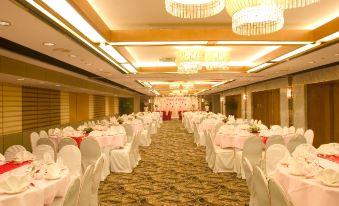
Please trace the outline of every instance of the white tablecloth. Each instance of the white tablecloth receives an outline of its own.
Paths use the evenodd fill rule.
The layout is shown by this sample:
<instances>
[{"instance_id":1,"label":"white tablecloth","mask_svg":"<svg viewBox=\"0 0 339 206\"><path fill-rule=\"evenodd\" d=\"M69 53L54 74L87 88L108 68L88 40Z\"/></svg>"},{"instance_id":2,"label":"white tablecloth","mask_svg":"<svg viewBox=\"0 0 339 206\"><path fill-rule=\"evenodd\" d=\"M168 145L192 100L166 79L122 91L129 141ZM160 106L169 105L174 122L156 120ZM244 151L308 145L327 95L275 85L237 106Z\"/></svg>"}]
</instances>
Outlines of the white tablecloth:
<instances>
[{"instance_id":1,"label":"white tablecloth","mask_svg":"<svg viewBox=\"0 0 339 206\"><path fill-rule=\"evenodd\" d=\"M0 206L38 206L51 205L55 197L60 197L64 196L71 181L71 178L67 170L63 170L61 178L54 180L47 180L43 179L39 180L31 180L34 186L30 186L27 190L21 193L15 194L0 194ZM2 180L10 175L23 175L28 166L26 165L2 174L0 176L0 180Z\"/></svg>"}]
</instances>

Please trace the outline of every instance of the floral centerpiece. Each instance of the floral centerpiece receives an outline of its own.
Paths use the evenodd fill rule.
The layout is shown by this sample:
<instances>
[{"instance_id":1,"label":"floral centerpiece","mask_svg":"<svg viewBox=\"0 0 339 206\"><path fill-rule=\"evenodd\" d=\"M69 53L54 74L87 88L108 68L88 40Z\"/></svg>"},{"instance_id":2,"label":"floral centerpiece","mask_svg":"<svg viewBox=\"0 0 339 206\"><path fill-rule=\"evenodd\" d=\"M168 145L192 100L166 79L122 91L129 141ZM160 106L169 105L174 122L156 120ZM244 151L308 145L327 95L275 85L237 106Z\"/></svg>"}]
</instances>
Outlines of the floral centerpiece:
<instances>
[{"instance_id":1,"label":"floral centerpiece","mask_svg":"<svg viewBox=\"0 0 339 206\"><path fill-rule=\"evenodd\" d=\"M223 116L223 120L222 118L223 123L227 123L228 122L228 118L225 116Z\"/></svg>"},{"instance_id":2,"label":"floral centerpiece","mask_svg":"<svg viewBox=\"0 0 339 206\"><path fill-rule=\"evenodd\" d=\"M260 127L254 124L253 124L249 127L249 131L252 133L259 133L260 129Z\"/></svg>"},{"instance_id":3,"label":"floral centerpiece","mask_svg":"<svg viewBox=\"0 0 339 206\"><path fill-rule=\"evenodd\" d=\"M123 124L124 120L122 117L119 117L117 120L117 121L119 124Z\"/></svg>"},{"instance_id":4,"label":"floral centerpiece","mask_svg":"<svg viewBox=\"0 0 339 206\"><path fill-rule=\"evenodd\" d=\"M84 127L83 132L86 134L88 134L93 131L93 128L89 127L85 128Z\"/></svg>"}]
</instances>

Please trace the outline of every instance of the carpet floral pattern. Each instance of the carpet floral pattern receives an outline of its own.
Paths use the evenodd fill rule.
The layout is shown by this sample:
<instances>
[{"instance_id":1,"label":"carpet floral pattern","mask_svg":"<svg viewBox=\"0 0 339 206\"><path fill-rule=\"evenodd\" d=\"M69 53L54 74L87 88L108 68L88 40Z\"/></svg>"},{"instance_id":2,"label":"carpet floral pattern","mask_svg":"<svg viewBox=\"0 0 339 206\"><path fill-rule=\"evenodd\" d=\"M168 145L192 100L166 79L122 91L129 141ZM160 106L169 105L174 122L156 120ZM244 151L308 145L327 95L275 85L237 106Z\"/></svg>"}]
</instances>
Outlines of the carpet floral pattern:
<instances>
[{"instance_id":1,"label":"carpet floral pattern","mask_svg":"<svg viewBox=\"0 0 339 206\"><path fill-rule=\"evenodd\" d=\"M212 205L235 206L242 206L247 204L249 200L249 196L245 180L237 179L235 174L231 173L214 173L209 169L205 160L205 148L196 146L193 142L193 134L188 134L180 122L175 120L163 123L157 134L152 136L152 144L148 147L141 147L140 151L142 159L131 174L111 173L104 182L101 183L99 191L100 206L123 205L172 205Z\"/></svg>"}]
</instances>

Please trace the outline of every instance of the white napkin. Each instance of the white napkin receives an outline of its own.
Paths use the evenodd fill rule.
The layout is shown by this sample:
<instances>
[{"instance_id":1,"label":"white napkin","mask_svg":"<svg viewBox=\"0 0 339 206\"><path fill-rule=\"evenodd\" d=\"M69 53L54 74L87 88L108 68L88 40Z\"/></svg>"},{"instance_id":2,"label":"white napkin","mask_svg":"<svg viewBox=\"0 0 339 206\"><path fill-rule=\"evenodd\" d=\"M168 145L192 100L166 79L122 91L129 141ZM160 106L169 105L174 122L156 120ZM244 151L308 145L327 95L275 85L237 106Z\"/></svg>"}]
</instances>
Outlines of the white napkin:
<instances>
[{"instance_id":1,"label":"white napkin","mask_svg":"<svg viewBox=\"0 0 339 206\"><path fill-rule=\"evenodd\" d=\"M0 155L0 165L2 165L6 163L6 161L5 157L1 154Z\"/></svg>"},{"instance_id":2,"label":"white napkin","mask_svg":"<svg viewBox=\"0 0 339 206\"><path fill-rule=\"evenodd\" d=\"M43 154L43 159L46 164L53 163L54 161L50 153L46 152Z\"/></svg>"},{"instance_id":3,"label":"white napkin","mask_svg":"<svg viewBox=\"0 0 339 206\"><path fill-rule=\"evenodd\" d=\"M47 171L45 177L47 179L56 179L60 177L60 169L56 163L53 164L49 165L48 164Z\"/></svg>"},{"instance_id":4,"label":"white napkin","mask_svg":"<svg viewBox=\"0 0 339 206\"><path fill-rule=\"evenodd\" d=\"M81 125L77 128L78 131L82 131L87 127L85 125Z\"/></svg>"},{"instance_id":5,"label":"white napkin","mask_svg":"<svg viewBox=\"0 0 339 206\"><path fill-rule=\"evenodd\" d=\"M18 162L22 162L30 160L33 160L34 159L34 155L28 151L21 151L16 154L16 159L14 159Z\"/></svg>"},{"instance_id":6,"label":"white napkin","mask_svg":"<svg viewBox=\"0 0 339 206\"><path fill-rule=\"evenodd\" d=\"M318 155L319 154L328 155L339 155L339 144L337 143L331 143L327 144L324 144L320 146L317 150Z\"/></svg>"},{"instance_id":7,"label":"white napkin","mask_svg":"<svg viewBox=\"0 0 339 206\"><path fill-rule=\"evenodd\" d=\"M295 158L291 158L293 159L290 159L289 164L289 173L295 175L306 175L307 173L306 171L307 167L307 163L304 161L303 161Z\"/></svg>"},{"instance_id":8,"label":"white napkin","mask_svg":"<svg viewBox=\"0 0 339 206\"><path fill-rule=\"evenodd\" d=\"M63 163L63 158L62 157L58 157L56 163L59 168L65 168L65 165Z\"/></svg>"},{"instance_id":9,"label":"white napkin","mask_svg":"<svg viewBox=\"0 0 339 206\"><path fill-rule=\"evenodd\" d=\"M57 136L61 136L61 130L59 128L55 128L53 132L53 135Z\"/></svg>"},{"instance_id":10,"label":"white napkin","mask_svg":"<svg viewBox=\"0 0 339 206\"><path fill-rule=\"evenodd\" d=\"M30 182L28 177L26 176L10 176L4 180L0 182L0 191L6 193L18 193L23 191L29 186Z\"/></svg>"},{"instance_id":11,"label":"white napkin","mask_svg":"<svg viewBox=\"0 0 339 206\"><path fill-rule=\"evenodd\" d=\"M325 169L321 171L317 177L321 182L328 186L330 186L339 187L339 172L332 169Z\"/></svg>"}]
</instances>

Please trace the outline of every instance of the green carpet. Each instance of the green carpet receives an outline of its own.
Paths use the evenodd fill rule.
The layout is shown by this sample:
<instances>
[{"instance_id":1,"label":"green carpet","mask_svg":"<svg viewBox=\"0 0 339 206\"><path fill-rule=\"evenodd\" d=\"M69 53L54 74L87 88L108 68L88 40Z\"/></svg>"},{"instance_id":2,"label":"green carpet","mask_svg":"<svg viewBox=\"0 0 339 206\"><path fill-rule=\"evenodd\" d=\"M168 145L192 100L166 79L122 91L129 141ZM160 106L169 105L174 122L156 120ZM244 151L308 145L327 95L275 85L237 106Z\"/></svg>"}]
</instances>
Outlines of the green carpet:
<instances>
[{"instance_id":1,"label":"green carpet","mask_svg":"<svg viewBox=\"0 0 339 206\"><path fill-rule=\"evenodd\" d=\"M180 122L175 120L163 123L157 134L152 136L152 143L150 147L140 147L141 160L138 165L131 174L112 173L107 177L106 181L101 183L99 191L100 206L123 205L204 205L242 206L248 203L249 196L245 180L237 179L235 174L231 173L214 173L209 169L205 160L205 147L197 147L193 142L193 134L188 134Z\"/></svg>"}]
</instances>

